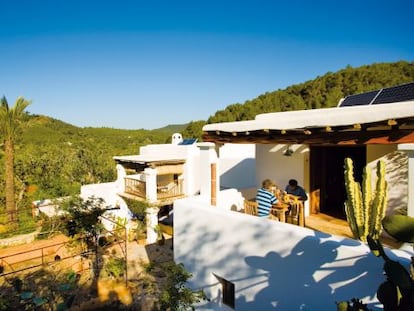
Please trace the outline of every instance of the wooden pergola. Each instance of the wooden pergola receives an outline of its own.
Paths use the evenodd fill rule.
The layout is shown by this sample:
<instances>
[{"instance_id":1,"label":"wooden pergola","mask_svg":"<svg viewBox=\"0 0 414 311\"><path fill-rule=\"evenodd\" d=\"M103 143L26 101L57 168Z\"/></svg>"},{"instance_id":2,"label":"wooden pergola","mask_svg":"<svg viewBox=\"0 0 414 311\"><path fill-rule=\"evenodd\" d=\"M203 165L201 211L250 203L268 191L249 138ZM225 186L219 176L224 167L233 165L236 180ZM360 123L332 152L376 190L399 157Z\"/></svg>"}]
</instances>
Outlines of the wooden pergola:
<instances>
[{"instance_id":1,"label":"wooden pergola","mask_svg":"<svg viewBox=\"0 0 414 311\"><path fill-rule=\"evenodd\" d=\"M398 119L390 119L377 122L336 126L310 127L277 130L273 129L267 129L239 132L238 131L228 132L218 130L214 131L203 131L203 140L208 142L225 143L238 143L281 144L336 145L365 144L389 144L414 143L414 115L413 117Z\"/></svg>"},{"instance_id":2,"label":"wooden pergola","mask_svg":"<svg viewBox=\"0 0 414 311\"><path fill-rule=\"evenodd\" d=\"M271 113L256 116L255 120L210 124L203 126L203 140L208 142L223 143L247 143L270 144L293 144L326 145L375 144L398 144L414 142L414 100L402 102L371 106L339 107L308 110Z\"/></svg>"}]
</instances>

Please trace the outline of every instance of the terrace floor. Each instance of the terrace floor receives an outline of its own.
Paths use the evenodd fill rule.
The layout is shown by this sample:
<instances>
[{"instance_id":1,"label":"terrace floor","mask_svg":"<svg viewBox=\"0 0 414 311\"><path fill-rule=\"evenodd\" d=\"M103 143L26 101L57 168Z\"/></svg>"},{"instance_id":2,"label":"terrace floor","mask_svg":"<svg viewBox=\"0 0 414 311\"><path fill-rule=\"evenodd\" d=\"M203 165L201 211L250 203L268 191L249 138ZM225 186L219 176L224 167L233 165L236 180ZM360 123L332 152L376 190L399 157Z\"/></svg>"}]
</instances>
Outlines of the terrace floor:
<instances>
[{"instance_id":1,"label":"terrace floor","mask_svg":"<svg viewBox=\"0 0 414 311\"><path fill-rule=\"evenodd\" d=\"M306 217L305 226L310 229L319 231L330 234L351 238L353 237L352 233L350 229L346 220L341 219L333 217L323 213L317 214L312 214Z\"/></svg>"},{"instance_id":2,"label":"terrace floor","mask_svg":"<svg viewBox=\"0 0 414 311\"><path fill-rule=\"evenodd\" d=\"M346 220L334 217L323 213L317 214L312 214L306 217L305 223L305 227L322 232L330 234L349 238L353 238L352 233ZM393 248L400 248L402 244L389 237L382 235L381 238L381 242L386 246Z\"/></svg>"}]
</instances>

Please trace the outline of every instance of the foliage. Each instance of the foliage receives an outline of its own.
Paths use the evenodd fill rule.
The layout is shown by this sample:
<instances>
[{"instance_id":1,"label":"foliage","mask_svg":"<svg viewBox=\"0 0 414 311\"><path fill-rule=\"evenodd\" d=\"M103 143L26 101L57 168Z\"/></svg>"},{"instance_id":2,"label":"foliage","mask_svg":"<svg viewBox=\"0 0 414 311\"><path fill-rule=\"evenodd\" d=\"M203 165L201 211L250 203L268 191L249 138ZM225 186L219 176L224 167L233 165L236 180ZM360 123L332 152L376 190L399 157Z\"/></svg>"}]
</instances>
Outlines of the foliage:
<instances>
[{"instance_id":1,"label":"foliage","mask_svg":"<svg viewBox=\"0 0 414 311\"><path fill-rule=\"evenodd\" d=\"M387 183L385 179L385 164L382 160L377 162L377 179L375 191L372 194L371 185L371 170L368 166L364 167L362 186L354 180L353 163L351 158L345 158L345 173L345 182L347 197L345 204L345 209L348 223L355 238L360 240L366 242L368 234L374 238L378 238L381 232L381 220L384 216L387 199Z\"/></svg>"},{"instance_id":2,"label":"foliage","mask_svg":"<svg viewBox=\"0 0 414 311\"><path fill-rule=\"evenodd\" d=\"M136 226L134 234L135 235L133 239L131 240L142 240L146 238L146 226L145 221L136 220Z\"/></svg>"},{"instance_id":3,"label":"foliage","mask_svg":"<svg viewBox=\"0 0 414 311\"><path fill-rule=\"evenodd\" d=\"M157 242L159 245L163 245L165 242L165 237L164 237L162 229L160 225L158 224L157 224L154 229L157 235Z\"/></svg>"},{"instance_id":4,"label":"foliage","mask_svg":"<svg viewBox=\"0 0 414 311\"><path fill-rule=\"evenodd\" d=\"M198 121L192 121L190 122L182 133L183 137L188 138L195 138L199 141L202 141L202 128L206 123L206 121L200 120Z\"/></svg>"},{"instance_id":5,"label":"foliage","mask_svg":"<svg viewBox=\"0 0 414 311\"><path fill-rule=\"evenodd\" d=\"M38 236L38 239L47 239L54 235L55 234L60 232L64 232L65 230L64 223L65 225L65 218L60 216L54 216L50 217L42 213L39 216L41 224L41 228L40 232Z\"/></svg>"},{"instance_id":6,"label":"foliage","mask_svg":"<svg viewBox=\"0 0 414 311\"><path fill-rule=\"evenodd\" d=\"M193 305L198 302L205 298L204 294L201 290L196 292L185 286L186 282L192 275L186 270L182 264L169 263L169 264L165 266L165 271L167 274L167 279L165 284L161 292L159 300L160 306L160 311L171 310L191 310Z\"/></svg>"},{"instance_id":7,"label":"foliage","mask_svg":"<svg viewBox=\"0 0 414 311\"><path fill-rule=\"evenodd\" d=\"M329 72L312 80L303 83L290 86L283 90L278 90L260 95L254 99L245 101L244 104L237 103L229 105L224 109L218 111L208 119L207 123L214 123L235 121L250 120L260 113L274 112L331 107L336 106L341 98L352 95L410 82L414 81L414 69L413 62L400 61L393 63L380 63L353 68L349 66L335 73Z\"/></svg>"},{"instance_id":8,"label":"foliage","mask_svg":"<svg viewBox=\"0 0 414 311\"><path fill-rule=\"evenodd\" d=\"M406 215L400 215L397 214L393 215L388 215L383 218L382 223L384 230L399 241L402 241L410 243L414 243L414 218Z\"/></svg>"},{"instance_id":9,"label":"foliage","mask_svg":"<svg viewBox=\"0 0 414 311\"><path fill-rule=\"evenodd\" d=\"M29 197L29 201L67 196L78 194L82 184L109 182L116 178L116 169L113 156L120 155L137 154L140 146L148 144L164 143L179 127L172 126L155 130L126 130L107 128L79 128L63 122L45 116L29 115L30 127L24 130L16 140L15 165L16 178L19 188L16 190ZM4 195L4 179L0 179L0 194ZM0 167L0 175L4 176L4 167ZM6 202L0 202L0 207ZM5 156L1 153L0 159Z\"/></svg>"},{"instance_id":10,"label":"foliage","mask_svg":"<svg viewBox=\"0 0 414 311\"><path fill-rule=\"evenodd\" d=\"M33 217L31 209L26 208L24 209L20 209L15 213L17 220L17 224L14 222L10 222L7 211L0 212L0 238L6 238L18 234L25 234L35 232L37 229L39 224L37 220Z\"/></svg>"},{"instance_id":11,"label":"foliage","mask_svg":"<svg viewBox=\"0 0 414 311\"><path fill-rule=\"evenodd\" d=\"M24 276L11 279L2 284L0 294L0 310L69 310L76 296L80 294L82 288L78 286L80 276L71 270L56 273L56 271L52 272L46 269L42 269L33 273Z\"/></svg>"},{"instance_id":12,"label":"foliage","mask_svg":"<svg viewBox=\"0 0 414 311\"><path fill-rule=\"evenodd\" d=\"M15 171L14 167L15 151L15 141L20 131L26 115L25 109L31 103L20 96L16 101L13 107L9 107L8 102L4 96L0 101L0 133L4 148L5 184L5 192L6 210L8 211L9 221L12 223L17 221L17 216L15 213L17 210L15 194Z\"/></svg>"},{"instance_id":13,"label":"foliage","mask_svg":"<svg viewBox=\"0 0 414 311\"><path fill-rule=\"evenodd\" d=\"M99 198L91 197L85 200L79 196L77 197L72 197L62 202L62 207L68 214L68 235L73 236L76 234L83 234L87 236L96 236L101 229L101 225L99 221L99 217L106 211L103 205L103 199Z\"/></svg>"},{"instance_id":14,"label":"foliage","mask_svg":"<svg viewBox=\"0 0 414 311\"><path fill-rule=\"evenodd\" d=\"M411 257L410 273L407 271L402 264L397 261L390 259L386 253L379 239L368 236L367 239L371 251L375 256L383 258L384 262L383 269L387 280L378 286L377 293L377 298L383 305L384 311L405 311L414 310L414 257ZM382 225L385 231L393 237L400 241L405 242L413 243L414 231L414 219L406 215L387 215L382 220ZM337 311L360 310L368 310L360 301L354 298L351 303L345 301L337 302Z\"/></svg>"},{"instance_id":15,"label":"foliage","mask_svg":"<svg viewBox=\"0 0 414 311\"><path fill-rule=\"evenodd\" d=\"M114 257L116 258L109 258L107 262L105 263L103 271L105 276L110 277L116 278L116 279L121 277L125 274L126 268L126 262L124 258L118 258Z\"/></svg>"},{"instance_id":16,"label":"foliage","mask_svg":"<svg viewBox=\"0 0 414 311\"><path fill-rule=\"evenodd\" d=\"M149 204L147 202L143 201L124 198L129 210L131 211L135 218L137 218L142 221L145 221L146 210L149 206Z\"/></svg>"},{"instance_id":17,"label":"foliage","mask_svg":"<svg viewBox=\"0 0 414 311\"><path fill-rule=\"evenodd\" d=\"M382 257L384 261L384 270L387 280L378 286L377 295L378 299L383 305L385 311L403 311L414 310L414 257L411 258L411 273L406 270L402 264L389 258L385 252L380 241L369 236L368 241L371 250L374 255L378 257ZM382 222L384 229L392 236L403 242L413 242L414 230L414 218L405 215L391 215L384 217Z\"/></svg>"}]
</instances>

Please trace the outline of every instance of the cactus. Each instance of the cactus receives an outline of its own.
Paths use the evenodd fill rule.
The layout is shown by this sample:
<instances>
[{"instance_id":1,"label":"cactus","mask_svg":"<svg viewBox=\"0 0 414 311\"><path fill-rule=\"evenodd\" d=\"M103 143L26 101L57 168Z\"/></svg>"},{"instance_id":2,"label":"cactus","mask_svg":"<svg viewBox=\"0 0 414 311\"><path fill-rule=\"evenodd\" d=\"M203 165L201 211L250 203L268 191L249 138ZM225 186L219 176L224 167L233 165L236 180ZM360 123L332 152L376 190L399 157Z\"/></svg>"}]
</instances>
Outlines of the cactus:
<instances>
[{"instance_id":1,"label":"cactus","mask_svg":"<svg viewBox=\"0 0 414 311\"><path fill-rule=\"evenodd\" d=\"M359 238L361 235L361 231L362 227L363 217L361 214L362 208L362 201L361 203L362 198L359 184L354 180L353 175L353 161L349 158L345 158L345 183L347 194L347 199L345 202L345 210L347 217L348 222L350 226L352 232L355 238Z\"/></svg>"},{"instance_id":2,"label":"cactus","mask_svg":"<svg viewBox=\"0 0 414 311\"><path fill-rule=\"evenodd\" d=\"M377 161L377 179L375 191L372 193L371 184L371 169L366 166L363 171L362 189L359 183L355 181L353 174L354 172L352 159L345 157L344 166L345 183L347 194L347 199L345 202L345 210L348 222L355 238L366 242L368 234L374 238L378 238L382 230L381 221L384 216L387 197L387 183L385 179L385 165L383 161Z\"/></svg>"},{"instance_id":3,"label":"cactus","mask_svg":"<svg viewBox=\"0 0 414 311\"><path fill-rule=\"evenodd\" d=\"M374 239L368 236L368 244L373 254L384 259L384 270L387 280L378 286L377 295L378 299L383 305L385 311L389 310L396 311L414 310L414 257L411 257L410 273L398 262L389 258L386 254L381 243L378 239ZM414 218L404 215L391 215L386 217L381 221L385 231L398 240L404 242L414 243Z\"/></svg>"}]
</instances>

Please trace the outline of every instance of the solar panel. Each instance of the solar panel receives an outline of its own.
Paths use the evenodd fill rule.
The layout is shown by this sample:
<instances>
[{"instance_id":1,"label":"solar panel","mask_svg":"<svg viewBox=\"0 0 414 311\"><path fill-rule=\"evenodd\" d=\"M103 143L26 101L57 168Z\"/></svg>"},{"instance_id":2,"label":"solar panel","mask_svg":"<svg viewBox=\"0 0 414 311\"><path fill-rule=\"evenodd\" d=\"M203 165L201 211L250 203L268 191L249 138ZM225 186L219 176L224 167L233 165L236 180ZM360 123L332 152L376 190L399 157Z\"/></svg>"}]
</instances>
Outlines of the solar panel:
<instances>
[{"instance_id":1,"label":"solar panel","mask_svg":"<svg viewBox=\"0 0 414 311\"><path fill-rule=\"evenodd\" d=\"M379 91L378 90L365 93L355 95L347 96L342 102L339 106L339 107L350 106L369 105L373 100L378 93Z\"/></svg>"},{"instance_id":2,"label":"solar panel","mask_svg":"<svg viewBox=\"0 0 414 311\"><path fill-rule=\"evenodd\" d=\"M372 104L380 104L405 101L414 99L414 82L410 83L388 88L383 89L382 91Z\"/></svg>"},{"instance_id":3,"label":"solar panel","mask_svg":"<svg viewBox=\"0 0 414 311\"><path fill-rule=\"evenodd\" d=\"M192 138L190 139L182 139L184 140L177 145L190 145L194 144L197 140L198 139Z\"/></svg>"},{"instance_id":4,"label":"solar panel","mask_svg":"<svg viewBox=\"0 0 414 311\"><path fill-rule=\"evenodd\" d=\"M393 87L387 88L354 95L347 96L339 105L339 107L369 105L390 103L410 100L414 100L414 82L404 84Z\"/></svg>"}]
</instances>

